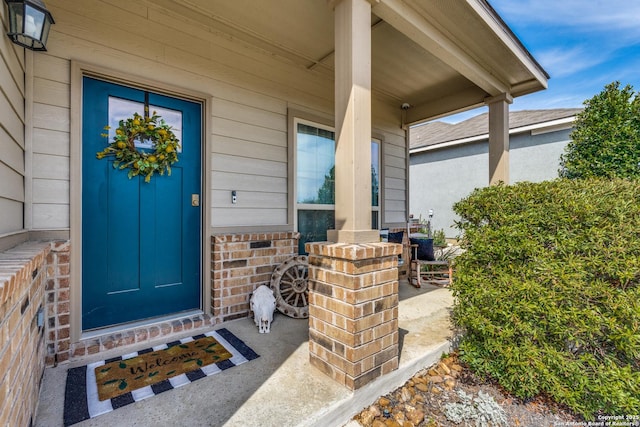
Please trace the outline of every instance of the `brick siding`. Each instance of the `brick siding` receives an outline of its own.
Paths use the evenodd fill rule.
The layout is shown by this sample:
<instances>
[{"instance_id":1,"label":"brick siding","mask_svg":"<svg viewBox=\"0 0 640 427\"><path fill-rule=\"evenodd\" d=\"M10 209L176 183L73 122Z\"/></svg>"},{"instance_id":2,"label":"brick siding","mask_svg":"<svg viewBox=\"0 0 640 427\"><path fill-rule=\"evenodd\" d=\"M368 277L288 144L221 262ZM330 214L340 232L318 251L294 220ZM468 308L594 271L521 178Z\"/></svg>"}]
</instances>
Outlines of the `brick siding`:
<instances>
[{"instance_id":1,"label":"brick siding","mask_svg":"<svg viewBox=\"0 0 640 427\"><path fill-rule=\"evenodd\" d=\"M226 321L249 316L249 302L250 294L260 285L269 285L273 271L276 267L290 257L298 254L298 245L299 233L291 232L276 232L274 233L255 233L218 235L212 236L212 280L211 303L213 316L220 321Z\"/></svg>"},{"instance_id":2,"label":"brick siding","mask_svg":"<svg viewBox=\"0 0 640 427\"><path fill-rule=\"evenodd\" d=\"M46 320L47 324L46 339L46 347L47 351L46 364L50 366L58 362L68 361L70 357L70 252L70 245L68 241L51 243L51 248L47 257L47 276L45 288L46 297Z\"/></svg>"},{"instance_id":3,"label":"brick siding","mask_svg":"<svg viewBox=\"0 0 640 427\"><path fill-rule=\"evenodd\" d=\"M48 271L46 266L47 256L50 250L50 245L41 243L26 243L0 254L0 426L26 426L32 424L37 406L39 390L45 364L45 328L38 325L38 311L44 307L44 285Z\"/></svg>"}]
</instances>

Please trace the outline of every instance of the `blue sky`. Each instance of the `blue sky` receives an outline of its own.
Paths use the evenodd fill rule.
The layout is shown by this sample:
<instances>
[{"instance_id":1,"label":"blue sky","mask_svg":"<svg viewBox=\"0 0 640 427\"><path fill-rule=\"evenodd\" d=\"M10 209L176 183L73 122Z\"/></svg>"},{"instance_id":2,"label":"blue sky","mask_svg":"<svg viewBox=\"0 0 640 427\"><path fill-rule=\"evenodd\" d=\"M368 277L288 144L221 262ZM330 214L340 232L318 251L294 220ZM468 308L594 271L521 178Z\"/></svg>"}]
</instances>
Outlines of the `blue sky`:
<instances>
[{"instance_id":1,"label":"blue sky","mask_svg":"<svg viewBox=\"0 0 640 427\"><path fill-rule=\"evenodd\" d=\"M489 2L551 77L548 83L548 90L516 98L510 108L514 110L583 107L583 102L601 91L605 85L614 81L620 81L622 86L631 84L636 92L640 91L640 0L489 0ZM479 109L440 119L449 122L457 122L487 110Z\"/></svg>"}]
</instances>

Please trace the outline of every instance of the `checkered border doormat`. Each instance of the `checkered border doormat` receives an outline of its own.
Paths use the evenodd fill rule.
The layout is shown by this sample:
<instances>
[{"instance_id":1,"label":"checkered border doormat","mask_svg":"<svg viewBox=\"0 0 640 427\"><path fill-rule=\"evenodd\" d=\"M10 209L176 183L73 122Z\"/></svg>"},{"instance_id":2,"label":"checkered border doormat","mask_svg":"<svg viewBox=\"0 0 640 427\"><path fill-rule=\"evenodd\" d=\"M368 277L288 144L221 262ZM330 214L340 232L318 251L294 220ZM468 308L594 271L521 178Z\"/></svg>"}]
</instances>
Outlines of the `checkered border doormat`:
<instances>
[{"instance_id":1,"label":"checkered border doormat","mask_svg":"<svg viewBox=\"0 0 640 427\"><path fill-rule=\"evenodd\" d=\"M68 370L65 391L64 418L64 425L69 426L90 418L109 412L121 407L184 385L254 359L260 357L256 353L227 329L223 328L199 335L131 353L119 357L97 362ZM94 371L95 367L117 360L128 359L137 355L159 350L204 337L212 336L231 353L233 357L215 364L208 365L196 370L162 381L153 385L141 388L105 401L99 401Z\"/></svg>"}]
</instances>

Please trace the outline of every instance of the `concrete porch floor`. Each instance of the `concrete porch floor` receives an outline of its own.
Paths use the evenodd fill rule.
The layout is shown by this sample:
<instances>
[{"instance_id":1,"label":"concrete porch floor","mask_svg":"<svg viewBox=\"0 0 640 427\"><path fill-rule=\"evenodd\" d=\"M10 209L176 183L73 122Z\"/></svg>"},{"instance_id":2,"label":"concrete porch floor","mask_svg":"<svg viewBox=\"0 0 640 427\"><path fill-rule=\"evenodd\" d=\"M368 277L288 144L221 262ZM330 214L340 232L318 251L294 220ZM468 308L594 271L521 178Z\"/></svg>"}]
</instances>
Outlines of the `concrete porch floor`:
<instances>
[{"instance_id":1,"label":"concrete porch floor","mask_svg":"<svg viewBox=\"0 0 640 427\"><path fill-rule=\"evenodd\" d=\"M216 327L225 327L259 354L259 358L217 374L83 422L76 426L236 426L240 427L295 426L337 427L345 425L353 416L380 396L394 390L421 369L436 362L441 354L450 350L452 336L449 313L453 299L449 290L428 285L418 289L412 287L405 281L401 281L399 310L400 350L399 369L353 392L336 383L309 364L308 347L308 322L276 313L270 334L259 334L251 318L239 319ZM67 369L148 347L149 343L141 347L115 350L45 370L35 426L51 427L63 425L64 389ZM193 335L212 328L189 331L181 336Z\"/></svg>"}]
</instances>

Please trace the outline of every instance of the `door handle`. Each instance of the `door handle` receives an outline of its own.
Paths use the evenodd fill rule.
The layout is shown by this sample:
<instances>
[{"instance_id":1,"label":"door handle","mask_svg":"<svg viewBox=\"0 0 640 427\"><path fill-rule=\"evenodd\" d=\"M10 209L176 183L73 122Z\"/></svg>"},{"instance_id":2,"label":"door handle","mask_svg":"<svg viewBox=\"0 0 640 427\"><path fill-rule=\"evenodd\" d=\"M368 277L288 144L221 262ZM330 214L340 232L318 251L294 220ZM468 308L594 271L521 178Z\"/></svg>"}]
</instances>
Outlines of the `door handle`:
<instances>
[{"instance_id":1,"label":"door handle","mask_svg":"<svg viewBox=\"0 0 640 427\"><path fill-rule=\"evenodd\" d=\"M191 204L193 207L197 207L200 206L200 198L199 194L192 194L191 197Z\"/></svg>"}]
</instances>

